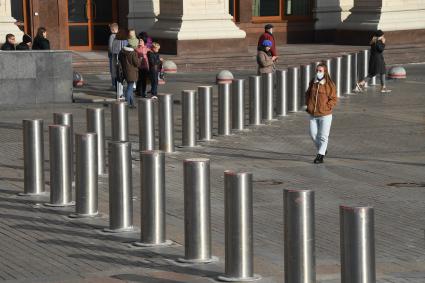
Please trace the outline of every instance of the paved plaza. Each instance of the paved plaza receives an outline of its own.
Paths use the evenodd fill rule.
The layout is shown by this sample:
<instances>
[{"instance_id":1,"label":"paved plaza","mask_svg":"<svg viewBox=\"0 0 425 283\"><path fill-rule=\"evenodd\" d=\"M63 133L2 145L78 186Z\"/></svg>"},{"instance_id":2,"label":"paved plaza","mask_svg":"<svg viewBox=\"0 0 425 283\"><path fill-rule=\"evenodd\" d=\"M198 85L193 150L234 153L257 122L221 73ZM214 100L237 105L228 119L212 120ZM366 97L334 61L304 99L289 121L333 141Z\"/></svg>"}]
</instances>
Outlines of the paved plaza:
<instances>
[{"instance_id":1,"label":"paved plaza","mask_svg":"<svg viewBox=\"0 0 425 283\"><path fill-rule=\"evenodd\" d=\"M339 220L339 205L372 205L375 209L377 283L425 283L425 65L406 65L407 79L387 83L392 93L383 95L372 87L364 93L341 99L334 114L328 154L323 165L312 164L315 152L308 134L308 115L304 112L298 112L275 122L227 137L216 137L214 141L193 149L178 148L178 153L167 155L166 165L167 238L176 243L171 247L150 249L133 247L131 243L140 239L140 232L112 235L102 233L102 229L108 227L108 177L99 178L99 204L102 217L86 220L68 218L75 208L51 209L42 205L49 197L27 198L16 195L23 190L23 169L22 118L42 118L45 122L46 181L49 173L47 125L52 124L52 112L72 112L74 116L74 132L85 132L85 108L90 107L105 107L107 140L111 136L109 99L114 93L101 90L109 88L108 75L87 75L92 100L100 103L84 103L2 107L0 127L0 279L6 282L92 282L192 283L212 282L224 272L224 197L223 171L230 169L253 172L254 178L254 241L255 273L263 275L261 282L283 282L283 189L313 189L316 194L316 239L317 281L321 283L340 283ZM211 189L213 254L221 259L218 263L190 266L176 263L175 259L184 255L183 160L192 157L203 157L211 159ZM166 84L159 91L175 93L175 128L176 144L181 145L181 109L179 93L183 90L214 83L215 73L182 74L168 75ZM134 223L140 227L140 164L138 156L138 134L137 109L130 109L130 137L133 149ZM214 88L214 125L217 130L217 92ZM251 73L242 71L235 76L245 79ZM81 101L88 101L87 96L81 95Z\"/></svg>"}]
</instances>

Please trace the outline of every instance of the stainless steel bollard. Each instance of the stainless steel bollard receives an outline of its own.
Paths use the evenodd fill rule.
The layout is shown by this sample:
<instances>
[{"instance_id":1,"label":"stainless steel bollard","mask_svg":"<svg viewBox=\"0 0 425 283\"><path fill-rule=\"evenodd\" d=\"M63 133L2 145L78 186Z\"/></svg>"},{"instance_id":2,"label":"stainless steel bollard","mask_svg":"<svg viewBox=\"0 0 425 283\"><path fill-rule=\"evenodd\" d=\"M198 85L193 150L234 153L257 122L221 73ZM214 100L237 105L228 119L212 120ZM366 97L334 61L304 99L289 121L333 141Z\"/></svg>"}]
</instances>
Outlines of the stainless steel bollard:
<instances>
[{"instance_id":1,"label":"stainless steel bollard","mask_svg":"<svg viewBox=\"0 0 425 283\"><path fill-rule=\"evenodd\" d=\"M183 93L181 95L182 99L182 146L187 147L196 147L196 90L186 90L181 92Z\"/></svg>"},{"instance_id":2,"label":"stainless steel bollard","mask_svg":"<svg viewBox=\"0 0 425 283\"><path fill-rule=\"evenodd\" d=\"M358 66L359 62L359 58L358 53L353 53L351 54L352 58L352 67L351 71L352 77L351 75L352 87L352 94L358 80L359 76L358 72L359 70Z\"/></svg>"},{"instance_id":3,"label":"stainless steel bollard","mask_svg":"<svg viewBox=\"0 0 425 283\"><path fill-rule=\"evenodd\" d=\"M375 76L373 76L370 81L370 85L373 86L377 85L377 77Z\"/></svg>"},{"instance_id":4,"label":"stainless steel bollard","mask_svg":"<svg viewBox=\"0 0 425 283\"><path fill-rule=\"evenodd\" d=\"M72 173L70 140L70 127L63 125L49 125L49 142L50 164L50 203L46 204L48 206L53 206L58 207L74 205L72 198Z\"/></svg>"},{"instance_id":5,"label":"stainless steel bollard","mask_svg":"<svg viewBox=\"0 0 425 283\"><path fill-rule=\"evenodd\" d=\"M312 78L312 73L314 74L316 69L312 69L312 64L307 64L309 65L302 65L301 68L301 72L302 76L301 81L301 90L300 94L299 107L302 108L305 104L306 103L305 98L305 94L309 86L309 84Z\"/></svg>"},{"instance_id":6,"label":"stainless steel bollard","mask_svg":"<svg viewBox=\"0 0 425 283\"><path fill-rule=\"evenodd\" d=\"M297 112L299 109L299 98L300 94L299 75L299 67L291 67L289 70L289 84L288 111L291 112Z\"/></svg>"},{"instance_id":7,"label":"stainless steel bollard","mask_svg":"<svg viewBox=\"0 0 425 283\"><path fill-rule=\"evenodd\" d=\"M198 89L198 121L199 125L198 132L198 137L200 141L208 141L212 139L213 117L212 107L213 103L213 90L212 86L199 86Z\"/></svg>"},{"instance_id":8,"label":"stainless steel bollard","mask_svg":"<svg viewBox=\"0 0 425 283\"><path fill-rule=\"evenodd\" d=\"M109 229L104 229L105 232L117 233L122 232L129 232L134 230L133 223L132 185L131 143L127 141L113 141L109 143L108 152L109 157L108 162L109 166L108 170L109 176Z\"/></svg>"},{"instance_id":9,"label":"stainless steel bollard","mask_svg":"<svg viewBox=\"0 0 425 283\"><path fill-rule=\"evenodd\" d=\"M105 122L104 109L100 108L88 108L86 111L86 116L87 132L96 133L97 143L97 161L98 175L102 175L106 174L105 150Z\"/></svg>"},{"instance_id":10,"label":"stainless steel bollard","mask_svg":"<svg viewBox=\"0 0 425 283\"><path fill-rule=\"evenodd\" d=\"M150 150L155 150L155 131L154 108L154 103L153 99L147 98L139 98L138 101L138 109L139 131L139 151Z\"/></svg>"},{"instance_id":11,"label":"stainless steel bollard","mask_svg":"<svg viewBox=\"0 0 425 283\"><path fill-rule=\"evenodd\" d=\"M261 83L262 87L262 119L267 122L269 122L273 120L274 114L274 82L273 73L263 73L262 75L262 79Z\"/></svg>"},{"instance_id":12,"label":"stainless steel bollard","mask_svg":"<svg viewBox=\"0 0 425 283\"><path fill-rule=\"evenodd\" d=\"M225 198L225 274L217 278L222 281L243 281L258 280L260 276L253 274L253 201L252 197L253 189L253 173L226 171L224 173Z\"/></svg>"},{"instance_id":13,"label":"stainless steel bollard","mask_svg":"<svg viewBox=\"0 0 425 283\"><path fill-rule=\"evenodd\" d=\"M368 76L369 58L369 50L367 49L363 50L362 50L360 54L360 70L359 72L360 76L359 80L362 79L363 79ZM368 82L366 79L365 84L366 88L368 83Z\"/></svg>"},{"instance_id":14,"label":"stainless steel bollard","mask_svg":"<svg viewBox=\"0 0 425 283\"><path fill-rule=\"evenodd\" d=\"M250 112L249 117L249 124L254 126L263 125L262 121L261 90L261 76L250 76L249 79L249 94L250 98L249 105Z\"/></svg>"},{"instance_id":15,"label":"stainless steel bollard","mask_svg":"<svg viewBox=\"0 0 425 283\"><path fill-rule=\"evenodd\" d=\"M134 245L146 247L153 246L159 246L170 245L172 241L166 240L166 213L165 190L165 154L161 151L143 151L141 154L141 232L141 241L134 243Z\"/></svg>"},{"instance_id":16,"label":"stainless steel bollard","mask_svg":"<svg viewBox=\"0 0 425 283\"><path fill-rule=\"evenodd\" d=\"M342 82L343 80L342 89L342 94L346 95L352 93L353 86L352 83L352 55L350 54L344 54L342 58Z\"/></svg>"},{"instance_id":17,"label":"stainless steel bollard","mask_svg":"<svg viewBox=\"0 0 425 283\"><path fill-rule=\"evenodd\" d=\"M336 87L336 95L338 98L341 97L342 89L342 78L341 74L342 66L342 57L334 57L332 61L332 67L333 73L332 79L334 80Z\"/></svg>"},{"instance_id":18,"label":"stainless steel bollard","mask_svg":"<svg viewBox=\"0 0 425 283\"><path fill-rule=\"evenodd\" d=\"M24 192L19 195L38 195L45 194L44 158L44 142L43 119L37 119L31 120L23 120L23 144L24 166Z\"/></svg>"},{"instance_id":19,"label":"stainless steel bollard","mask_svg":"<svg viewBox=\"0 0 425 283\"><path fill-rule=\"evenodd\" d=\"M128 107L127 102L118 101L120 102L115 102L111 104L111 120L112 134L111 141L129 141L129 136L128 113Z\"/></svg>"},{"instance_id":20,"label":"stainless steel bollard","mask_svg":"<svg viewBox=\"0 0 425 283\"><path fill-rule=\"evenodd\" d=\"M375 257L375 253L374 218L374 211L372 207L354 207L340 206L340 226L341 270L341 283L376 283Z\"/></svg>"},{"instance_id":21,"label":"stainless steel bollard","mask_svg":"<svg viewBox=\"0 0 425 283\"><path fill-rule=\"evenodd\" d=\"M284 190L284 270L285 282L298 283L316 283L315 257L315 232L314 209L314 192L310 190Z\"/></svg>"},{"instance_id":22,"label":"stainless steel bollard","mask_svg":"<svg viewBox=\"0 0 425 283\"><path fill-rule=\"evenodd\" d=\"M180 259L179 262L192 263L207 263L218 260L211 255L211 234L210 189L210 163L209 159L201 158L194 158L184 160L184 196L185 218L185 257Z\"/></svg>"},{"instance_id":23,"label":"stainless steel bollard","mask_svg":"<svg viewBox=\"0 0 425 283\"><path fill-rule=\"evenodd\" d=\"M73 121L73 117L72 113L53 113L53 124L58 125L62 125L69 126L70 128L70 137L69 135L70 140L69 143L71 154L70 160L71 164L71 178L73 183L75 179L75 174L74 153L74 138Z\"/></svg>"},{"instance_id":24,"label":"stainless steel bollard","mask_svg":"<svg viewBox=\"0 0 425 283\"><path fill-rule=\"evenodd\" d=\"M70 217L76 217L80 218L85 217L93 217L98 215L98 185L97 138L97 133L84 133L82 134L76 134L76 209L75 214L70 215Z\"/></svg>"},{"instance_id":25,"label":"stainless steel bollard","mask_svg":"<svg viewBox=\"0 0 425 283\"><path fill-rule=\"evenodd\" d=\"M333 68L332 59L326 59L325 61L328 71L329 74L332 79L333 77ZM313 74L314 76L314 71Z\"/></svg>"},{"instance_id":26,"label":"stainless steel bollard","mask_svg":"<svg viewBox=\"0 0 425 283\"><path fill-rule=\"evenodd\" d=\"M288 71L286 70L279 70L276 72L277 82L277 87L276 108L277 116L282 117L287 116L287 111L288 105L287 106L288 85L287 86L288 79Z\"/></svg>"},{"instance_id":27,"label":"stainless steel bollard","mask_svg":"<svg viewBox=\"0 0 425 283\"><path fill-rule=\"evenodd\" d=\"M174 134L174 112L173 107L174 99L172 94L158 94L159 104L158 102L159 111L158 109L159 121L159 149L167 153L171 153L175 151Z\"/></svg>"},{"instance_id":28,"label":"stainless steel bollard","mask_svg":"<svg viewBox=\"0 0 425 283\"><path fill-rule=\"evenodd\" d=\"M244 90L245 84L245 80L243 79L234 79L232 83L232 129L241 131L245 129L245 101L244 97L245 89Z\"/></svg>"},{"instance_id":29,"label":"stainless steel bollard","mask_svg":"<svg viewBox=\"0 0 425 283\"><path fill-rule=\"evenodd\" d=\"M223 83L225 84L219 84L218 87L219 112L218 119L218 134L224 136L230 135L231 134L230 117L231 117L230 110L231 112L230 103L230 88L231 84L227 83Z\"/></svg>"}]
</instances>

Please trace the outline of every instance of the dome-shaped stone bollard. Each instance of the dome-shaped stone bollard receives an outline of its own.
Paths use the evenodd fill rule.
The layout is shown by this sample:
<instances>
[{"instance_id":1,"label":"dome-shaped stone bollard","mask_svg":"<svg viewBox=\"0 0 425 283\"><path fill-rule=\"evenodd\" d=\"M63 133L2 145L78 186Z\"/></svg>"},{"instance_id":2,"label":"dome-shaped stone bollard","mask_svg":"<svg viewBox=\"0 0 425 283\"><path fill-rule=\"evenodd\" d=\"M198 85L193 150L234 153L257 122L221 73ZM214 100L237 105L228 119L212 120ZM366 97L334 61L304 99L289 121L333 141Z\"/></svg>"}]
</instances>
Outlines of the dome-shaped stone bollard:
<instances>
[{"instance_id":1,"label":"dome-shaped stone bollard","mask_svg":"<svg viewBox=\"0 0 425 283\"><path fill-rule=\"evenodd\" d=\"M388 77L392 79L405 79L406 77L406 70L401 66L395 66L390 68L388 73Z\"/></svg>"},{"instance_id":2,"label":"dome-shaped stone bollard","mask_svg":"<svg viewBox=\"0 0 425 283\"><path fill-rule=\"evenodd\" d=\"M217 74L216 79L217 84L231 83L233 79L234 78L232 73L230 71L226 70L222 70Z\"/></svg>"},{"instance_id":3,"label":"dome-shaped stone bollard","mask_svg":"<svg viewBox=\"0 0 425 283\"><path fill-rule=\"evenodd\" d=\"M174 62L170 60L167 60L163 62L163 72L167 74L173 73L177 73L177 66Z\"/></svg>"}]
</instances>

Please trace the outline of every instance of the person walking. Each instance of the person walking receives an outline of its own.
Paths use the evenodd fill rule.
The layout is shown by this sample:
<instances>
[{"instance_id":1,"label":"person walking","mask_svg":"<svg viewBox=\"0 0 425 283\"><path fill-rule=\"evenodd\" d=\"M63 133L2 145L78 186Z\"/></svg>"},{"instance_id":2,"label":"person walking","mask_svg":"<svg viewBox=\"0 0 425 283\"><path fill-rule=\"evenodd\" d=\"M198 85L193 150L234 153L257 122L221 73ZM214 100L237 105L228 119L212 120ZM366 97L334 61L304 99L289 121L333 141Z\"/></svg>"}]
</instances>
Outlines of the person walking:
<instances>
[{"instance_id":1,"label":"person walking","mask_svg":"<svg viewBox=\"0 0 425 283\"><path fill-rule=\"evenodd\" d=\"M266 24L264 28L265 28L265 32L261 35L258 41L257 47L261 47L264 40L268 40L272 42L272 46L270 47L270 51L273 58L273 61L275 61L279 58L278 57L275 40L273 33L273 28L275 27L271 24Z\"/></svg>"},{"instance_id":2,"label":"person walking","mask_svg":"<svg viewBox=\"0 0 425 283\"><path fill-rule=\"evenodd\" d=\"M392 91L386 88L386 82L385 78L386 74L386 66L384 58L383 53L385 49L385 43L386 41L383 30L379 30L375 32L375 33L370 43L371 48L370 49L370 55L368 71L368 75L357 83L357 88L359 91L363 91L367 80L369 80L378 74L379 76L381 87L381 93L387 93Z\"/></svg>"},{"instance_id":3,"label":"person walking","mask_svg":"<svg viewBox=\"0 0 425 283\"><path fill-rule=\"evenodd\" d=\"M306 104L307 108L306 111L310 114L309 118L310 124L310 135L317 150L317 154L313 162L316 163L324 163L324 158L327 153L328 142L332 120L332 112L337 103L336 88L335 84L330 77L326 63L321 62L316 68L316 75L311 81L308 89L305 94L306 98Z\"/></svg>"},{"instance_id":4,"label":"person walking","mask_svg":"<svg viewBox=\"0 0 425 283\"><path fill-rule=\"evenodd\" d=\"M23 51L29 51L32 44L32 39L28 34L24 34L22 40L22 42L16 46L16 50Z\"/></svg>"},{"instance_id":5,"label":"person walking","mask_svg":"<svg viewBox=\"0 0 425 283\"><path fill-rule=\"evenodd\" d=\"M119 55L119 61L121 64L125 81L127 82L127 88L125 94L125 98L130 108L135 108L134 104L133 93L135 84L138 80L138 72L140 65L140 61L134 49L129 45L123 48Z\"/></svg>"},{"instance_id":6,"label":"person walking","mask_svg":"<svg viewBox=\"0 0 425 283\"><path fill-rule=\"evenodd\" d=\"M114 76L115 72L113 65L113 62L112 57L113 59L112 50L112 45L117 33L119 29L119 27L117 23L113 23L109 25L109 28L111 33L108 40L108 50L109 68L111 76L112 88L114 90L116 90L117 87L116 76Z\"/></svg>"},{"instance_id":7,"label":"person walking","mask_svg":"<svg viewBox=\"0 0 425 283\"><path fill-rule=\"evenodd\" d=\"M259 74L266 73L272 73L274 70L274 64L273 57L270 50L273 43L269 40L264 40L261 45L261 46L258 47L257 60L258 69L257 73Z\"/></svg>"},{"instance_id":8,"label":"person walking","mask_svg":"<svg viewBox=\"0 0 425 283\"><path fill-rule=\"evenodd\" d=\"M128 45L128 30L121 28L120 28L117 33L114 40L113 40L111 49L112 57L112 76L114 79L116 83L116 98L119 99L125 98L123 96L123 86L121 80L121 78L119 78L118 79L120 67L119 69L119 63L118 56L123 48Z\"/></svg>"},{"instance_id":9,"label":"person walking","mask_svg":"<svg viewBox=\"0 0 425 283\"><path fill-rule=\"evenodd\" d=\"M149 66L149 76L151 83L151 92L152 98L156 99L157 97L158 80L160 70L162 69L162 63L163 59L158 54L160 47L159 43L154 42L153 41L151 50L147 54Z\"/></svg>"},{"instance_id":10,"label":"person walking","mask_svg":"<svg viewBox=\"0 0 425 283\"><path fill-rule=\"evenodd\" d=\"M5 43L2 45L1 50L4 51L12 51L16 50L15 43L15 36L12 34L7 34L5 39Z\"/></svg>"},{"instance_id":11,"label":"person walking","mask_svg":"<svg viewBox=\"0 0 425 283\"><path fill-rule=\"evenodd\" d=\"M141 62L141 64L139 70L139 75L136 88L137 90L137 94L142 97L146 97L147 78L149 77L149 64L147 54L150 50L145 44L144 40L140 37L138 46L135 50Z\"/></svg>"},{"instance_id":12,"label":"person walking","mask_svg":"<svg viewBox=\"0 0 425 283\"><path fill-rule=\"evenodd\" d=\"M32 50L50 50L50 43L48 39L47 38L47 32L46 28L42 27L38 28L38 29L36 37L34 39Z\"/></svg>"}]
</instances>

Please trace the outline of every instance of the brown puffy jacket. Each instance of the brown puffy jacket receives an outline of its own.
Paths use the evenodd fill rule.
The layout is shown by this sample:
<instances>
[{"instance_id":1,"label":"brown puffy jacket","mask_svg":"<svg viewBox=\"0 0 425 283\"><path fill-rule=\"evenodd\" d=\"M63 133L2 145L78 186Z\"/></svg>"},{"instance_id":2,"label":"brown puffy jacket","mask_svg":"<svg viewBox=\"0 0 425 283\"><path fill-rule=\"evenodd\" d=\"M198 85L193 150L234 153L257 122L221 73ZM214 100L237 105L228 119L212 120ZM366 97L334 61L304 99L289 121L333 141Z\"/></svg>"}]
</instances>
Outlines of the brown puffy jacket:
<instances>
[{"instance_id":1,"label":"brown puffy jacket","mask_svg":"<svg viewBox=\"0 0 425 283\"><path fill-rule=\"evenodd\" d=\"M125 79L128 82L137 82L138 80L138 72L141 62L141 61L138 57L137 53L135 52L133 48L125 47L124 47L120 53L119 56L119 60L122 66L123 71Z\"/></svg>"},{"instance_id":2,"label":"brown puffy jacket","mask_svg":"<svg viewBox=\"0 0 425 283\"><path fill-rule=\"evenodd\" d=\"M306 93L305 92L306 98L307 112L314 116L323 116L331 114L333 109L337 102L336 89L335 85L331 82L326 82L325 79L320 82L315 79L313 79L310 83L309 87Z\"/></svg>"},{"instance_id":3,"label":"brown puffy jacket","mask_svg":"<svg viewBox=\"0 0 425 283\"><path fill-rule=\"evenodd\" d=\"M273 71L274 63L271 56L268 55L265 51L261 50L259 50L257 54L258 73L260 74L265 73L272 73Z\"/></svg>"}]
</instances>

